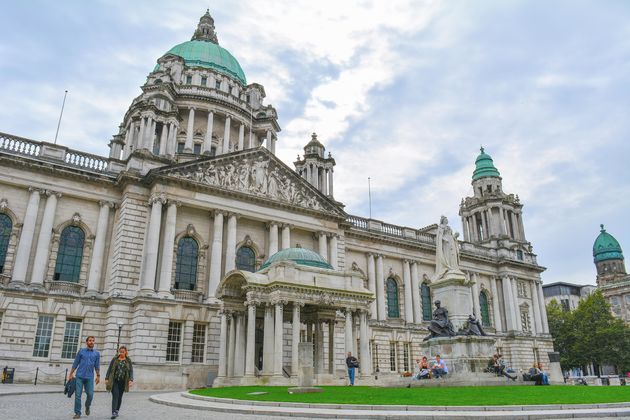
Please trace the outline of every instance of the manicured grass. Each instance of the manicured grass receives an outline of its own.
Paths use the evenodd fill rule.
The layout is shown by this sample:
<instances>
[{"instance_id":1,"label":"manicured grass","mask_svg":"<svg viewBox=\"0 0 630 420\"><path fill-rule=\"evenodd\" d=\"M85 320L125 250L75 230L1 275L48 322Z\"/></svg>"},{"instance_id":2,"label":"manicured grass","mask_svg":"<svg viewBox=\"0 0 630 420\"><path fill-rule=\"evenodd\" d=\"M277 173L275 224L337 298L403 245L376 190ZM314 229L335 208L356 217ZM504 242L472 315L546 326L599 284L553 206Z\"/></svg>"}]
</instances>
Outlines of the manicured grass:
<instances>
[{"instance_id":1,"label":"manicured grass","mask_svg":"<svg viewBox=\"0 0 630 420\"><path fill-rule=\"evenodd\" d=\"M411 388L347 387L323 386L324 392L308 394L288 394L287 387L257 386L243 387L208 388L189 391L194 394L222 398L230 398L242 400L319 403L382 405L455 406L510 405L574 404L630 402L630 387L620 386L593 387L589 386L521 386L426 388ZM268 392L262 395L246 395L253 392Z\"/></svg>"}]
</instances>

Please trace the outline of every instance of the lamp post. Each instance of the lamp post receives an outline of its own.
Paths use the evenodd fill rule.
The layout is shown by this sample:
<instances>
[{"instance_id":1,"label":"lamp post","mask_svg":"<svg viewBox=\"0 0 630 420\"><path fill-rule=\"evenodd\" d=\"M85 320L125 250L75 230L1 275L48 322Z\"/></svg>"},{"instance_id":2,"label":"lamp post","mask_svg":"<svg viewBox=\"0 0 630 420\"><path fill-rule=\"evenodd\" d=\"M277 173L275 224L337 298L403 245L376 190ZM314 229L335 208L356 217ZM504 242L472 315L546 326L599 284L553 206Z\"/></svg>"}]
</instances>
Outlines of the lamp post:
<instances>
[{"instance_id":1,"label":"lamp post","mask_svg":"<svg viewBox=\"0 0 630 420\"><path fill-rule=\"evenodd\" d=\"M123 325L123 323L120 319L117 323L118 328L117 345L116 350L117 352L120 346L120 338L121 332Z\"/></svg>"}]
</instances>

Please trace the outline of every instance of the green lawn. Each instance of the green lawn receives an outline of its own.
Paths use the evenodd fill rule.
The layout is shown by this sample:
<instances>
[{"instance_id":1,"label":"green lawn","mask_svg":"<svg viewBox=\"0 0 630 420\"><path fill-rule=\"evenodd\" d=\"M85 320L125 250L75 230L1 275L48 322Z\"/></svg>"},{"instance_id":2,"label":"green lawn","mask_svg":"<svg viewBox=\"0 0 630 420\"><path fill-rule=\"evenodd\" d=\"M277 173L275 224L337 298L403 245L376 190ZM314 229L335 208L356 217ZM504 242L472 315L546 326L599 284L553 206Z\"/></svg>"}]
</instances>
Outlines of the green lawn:
<instances>
[{"instance_id":1,"label":"green lawn","mask_svg":"<svg viewBox=\"0 0 630 420\"><path fill-rule=\"evenodd\" d=\"M507 386L485 387L411 388L347 387L323 386L324 392L308 394L288 394L287 387L257 386L243 387L208 388L189 391L198 395L245 400L318 403L381 405L415 405L448 406L505 405L575 404L622 402L630 402L630 387L620 386L595 387L589 386ZM268 392L262 395L246 395L253 392Z\"/></svg>"}]
</instances>

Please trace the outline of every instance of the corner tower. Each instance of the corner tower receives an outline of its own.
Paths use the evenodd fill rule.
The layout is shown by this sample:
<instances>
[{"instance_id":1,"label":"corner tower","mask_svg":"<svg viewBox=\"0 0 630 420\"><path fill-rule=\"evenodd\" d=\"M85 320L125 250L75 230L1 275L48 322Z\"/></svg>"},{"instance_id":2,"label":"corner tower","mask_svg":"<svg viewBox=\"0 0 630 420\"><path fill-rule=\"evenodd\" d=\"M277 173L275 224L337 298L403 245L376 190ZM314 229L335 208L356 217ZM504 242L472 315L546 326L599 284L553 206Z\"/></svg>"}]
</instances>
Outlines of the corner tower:
<instances>
[{"instance_id":1,"label":"corner tower","mask_svg":"<svg viewBox=\"0 0 630 420\"><path fill-rule=\"evenodd\" d=\"M615 282L620 279L622 279L627 275L625 267L623 252L618 241L612 235L607 232L602 224L600 227L600 233L596 239L593 246L593 253L594 261L597 271L597 284L601 287Z\"/></svg>"},{"instance_id":2,"label":"corner tower","mask_svg":"<svg viewBox=\"0 0 630 420\"><path fill-rule=\"evenodd\" d=\"M333 196L333 169L336 164L329 151L327 158L325 155L325 147L317 138L317 134L313 132L310 142L304 148L304 157L302 160L299 155L294 163L296 172L322 193L332 198Z\"/></svg>"},{"instance_id":3,"label":"corner tower","mask_svg":"<svg viewBox=\"0 0 630 420\"><path fill-rule=\"evenodd\" d=\"M464 234L464 241L485 244L495 247L498 239L507 240L512 243L526 243L522 219L522 206L517 195L504 193L502 189L502 179L490 155L489 156L481 146L480 152L475 162L475 169L472 177L473 197L467 197L461 201L459 213L461 217Z\"/></svg>"}]
</instances>

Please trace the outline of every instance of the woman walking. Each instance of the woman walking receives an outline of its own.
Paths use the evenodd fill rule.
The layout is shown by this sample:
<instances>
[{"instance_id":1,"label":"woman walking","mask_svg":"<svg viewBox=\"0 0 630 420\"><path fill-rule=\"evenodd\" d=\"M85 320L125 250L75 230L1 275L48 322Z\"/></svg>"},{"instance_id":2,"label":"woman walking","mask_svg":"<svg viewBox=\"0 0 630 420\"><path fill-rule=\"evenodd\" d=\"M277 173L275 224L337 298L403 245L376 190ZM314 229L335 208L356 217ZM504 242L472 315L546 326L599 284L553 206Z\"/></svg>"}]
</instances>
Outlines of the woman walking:
<instances>
[{"instance_id":1,"label":"woman walking","mask_svg":"<svg viewBox=\"0 0 630 420\"><path fill-rule=\"evenodd\" d=\"M133 366L131 360L128 356L128 352L126 346L119 346L118 355L113 358L110 363L106 375L105 384L106 382L106 389L112 393L112 414L111 419L114 419L118 417L120 408L122 401L123 393L128 391L133 382Z\"/></svg>"}]
</instances>

